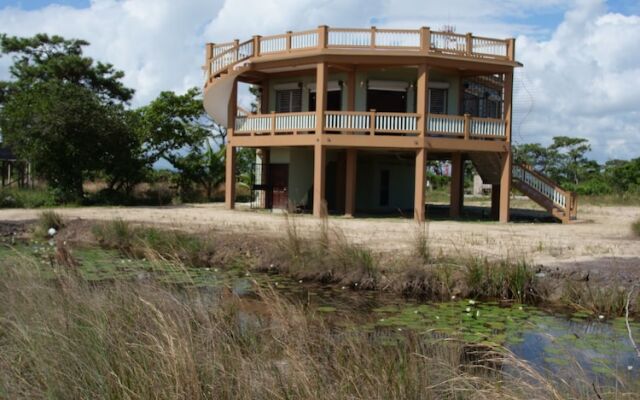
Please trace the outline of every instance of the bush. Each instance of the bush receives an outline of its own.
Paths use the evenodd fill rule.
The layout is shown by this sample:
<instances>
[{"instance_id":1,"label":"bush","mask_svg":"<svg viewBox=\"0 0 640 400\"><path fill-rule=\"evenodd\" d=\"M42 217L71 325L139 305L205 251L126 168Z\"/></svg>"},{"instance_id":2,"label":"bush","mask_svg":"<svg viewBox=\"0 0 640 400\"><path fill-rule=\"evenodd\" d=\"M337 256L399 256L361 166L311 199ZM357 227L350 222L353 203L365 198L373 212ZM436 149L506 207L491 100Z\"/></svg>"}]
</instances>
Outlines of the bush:
<instances>
[{"instance_id":1,"label":"bush","mask_svg":"<svg viewBox=\"0 0 640 400\"><path fill-rule=\"evenodd\" d=\"M633 234L637 237L640 237L640 218L633 223L632 224L632 230Z\"/></svg>"},{"instance_id":2,"label":"bush","mask_svg":"<svg viewBox=\"0 0 640 400\"><path fill-rule=\"evenodd\" d=\"M12 188L8 189L0 189L0 208L35 208L52 207L59 204L53 191L46 189L21 189Z\"/></svg>"}]
</instances>

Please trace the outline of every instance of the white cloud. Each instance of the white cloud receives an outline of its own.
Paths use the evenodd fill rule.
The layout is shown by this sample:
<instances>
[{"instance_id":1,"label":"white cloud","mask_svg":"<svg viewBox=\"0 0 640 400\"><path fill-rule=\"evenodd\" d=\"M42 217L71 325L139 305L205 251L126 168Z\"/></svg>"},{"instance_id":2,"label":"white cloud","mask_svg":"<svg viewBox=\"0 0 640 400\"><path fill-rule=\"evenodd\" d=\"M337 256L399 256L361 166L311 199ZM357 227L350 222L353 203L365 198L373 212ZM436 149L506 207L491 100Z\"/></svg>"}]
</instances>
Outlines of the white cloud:
<instances>
[{"instance_id":1,"label":"white cloud","mask_svg":"<svg viewBox=\"0 0 640 400\"><path fill-rule=\"evenodd\" d=\"M23 36L44 32L86 39L92 43L86 53L97 59L110 62L126 73L125 83L137 90L134 105L146 104L162 90L181 91L201 84L204 42L223 42L237 38L243 40L255 34L267 35L292 30L310 29L322 24L337 26L419 27L430 26L437 29L446 24L454 24L459 32L471 31L481 35L501 37L517 36L517 58L526 65L517 75L515 106L516 140L548 142L553 135L585 136L591 139L595 156L601 161L609 157L634 157L640 155L640 58L640 16L610 13L603 0L509 0L499 2L488 0L300 0L92 0L90 8L80 9L54 5L32 11L9 8L0 9L0 31ZM565 11L566 13L559 27L536 26L527 17ZM6 78L10 59L0 59L0 79ZM541 32L552 33L540 41Z\"/></svg>"}]
</instances>

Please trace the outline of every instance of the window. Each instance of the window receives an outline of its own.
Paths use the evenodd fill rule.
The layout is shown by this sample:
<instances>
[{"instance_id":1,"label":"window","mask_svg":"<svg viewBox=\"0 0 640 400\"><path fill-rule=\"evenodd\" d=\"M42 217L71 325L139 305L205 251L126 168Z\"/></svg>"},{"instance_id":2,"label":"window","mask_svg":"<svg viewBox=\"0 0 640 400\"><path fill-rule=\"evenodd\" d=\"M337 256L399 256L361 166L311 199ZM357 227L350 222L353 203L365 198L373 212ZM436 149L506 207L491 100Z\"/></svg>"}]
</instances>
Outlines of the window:
<instances>
[{"instance_id":1,"label":"window","mask_svg":"<svg viewBox=\"0 0 640 400\"><path fill-rule=\"evenodd\" d=\"M390 180L390 170L380 170L380 196L379 200L380 202L380 206L389 206Z\"/></svg>"},{"instance_id":2,"label":"window","mask_svg":"<svg viewBox=\"0 0 640 400\"><path fill-rule=\"evenodd\" d=\"M339 90L332 90L327 92L327 102L326 111L340 111L341 109L342 92ZM309 91L309 105L308 107L309 111L316 111L316 91Z\"/></svg>"},{"instance_id":3,"label":"window","mask_svg":"<svg viewBox=\"0 0 640 400\"><path fill-rule=\"evenodd\" d=\"M277 113L296 112L300 112L302 108L302 89L298 88L296 89L276 90L276 105L275 110Z\"/></svg>"},{"instance_id":4,"label":"window","mask_svg":"<svg viewBox=\"0 0 640 400\"><path fill-rule=\"evenodd\" d=\"M436 114L447 114L448 93L448 89L432 88L429 91L429 112Z\"/></svg>"},{"instance_id":5,"label":"window","mask_svg":"<svg viewBox=\"0 0 640 400\"><path fill-rule=\"evenodd\" d=\"M367 110L375 110L379 112L401 112L403 113L407 111L406 92L383 90L367 89Z\"/></svg>"}]
</instances>

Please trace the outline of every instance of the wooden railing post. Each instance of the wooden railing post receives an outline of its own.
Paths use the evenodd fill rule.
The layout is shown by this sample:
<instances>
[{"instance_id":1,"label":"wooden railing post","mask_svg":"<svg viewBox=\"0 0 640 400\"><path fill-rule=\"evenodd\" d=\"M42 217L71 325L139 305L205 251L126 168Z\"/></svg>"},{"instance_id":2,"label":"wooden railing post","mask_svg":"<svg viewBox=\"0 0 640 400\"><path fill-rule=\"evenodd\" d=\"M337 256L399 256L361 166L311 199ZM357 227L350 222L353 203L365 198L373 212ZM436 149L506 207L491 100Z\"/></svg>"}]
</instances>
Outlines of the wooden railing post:
<instances>
[{"instance_id":1,"label":"wooden railing post","mask_svg":"<svg viewBox=\"0 0 640 400\"><path fill-rule=\"evenodd\" d=\"M466 55L471 55L473 51L473 38L472 33L467 33L465 37L466 39Z\"/></svg>"},{"instance_id":2,"label":"wooden railing post","mask_svg":"<svg viewBox=\"0 0 640 400\"><path fill-rule=\"evenodd\" d=\"M213 57L214 43L207 43L206 46L205 64L204 67L205 67L207 83L208 83L212 73L212 67L211 62Z\"/></svg>"},{"instance_id":3,"label":"wooden railing post","mask_svg":"<svg viewBox=\"0 0 640 400\"><path fill-rule=\"evenodd\" d=\"M420 48L422 52L427 53L429 52L430 48L430 38L431 34L430 29L429 27L421 27L420 30Z\"/></svg>"},{"instance_id":4,"label":"wooden railing post","mask_svg":"<svg viewBox=\"0 0 640 400\"><path fill-rule=\"evenodd\" d=\"M370 44L371 48L375 48L376 46L376 28L377 27L373 26L371 28L371 35Z\"/></svg>"},{"instance_id":5,"label":"wooden railing post","mask_svg":"<svg viewBox=\"0 0 640 400\"><path fill-rule=\"evenodd\" d=\"M287 31L286 34L286 51L289 52L291 51L292 37L292 31Z\"/></svg>"},{"instance_id":6,"label":"wooden railing post","mask_svg":"<svg viewBox=\"0 0 640 400\"><path fill-rule=\"evenodd\" d=\"M276 113L277 112L273 111L271 113L271 119L270 123L271 127L270 132L271 135L275 135L276 123Z\"/></svg>"},{"instance_id":7,"label":"wooden railing post","mask_svg":"<svg viewBox=\"0 0 640 400\"><path fill-rule=\"evenodd\" d=\"M375 135L375 115L376 111L375 109L371 109L370 112L370 134L371 136Z\"/></svg>"},{"instance_id":8,"label":"wooden railing post","mask_svg":"<svg viewBox=\"0 0 640 400\"><path fill-rule=\"evenodd\" d=\"M324 25L320 25L318 28L318 48L327 48L328 46L328 26Z\"/></svg>"},{"instance_id":9,"label":"wooden railing post","mask_svg":"<svg viewBox=\"0 0 640 400\"><path fill-rule=\"evenodd\" d=\"M233 53L235 57L234 61L237 62L239 58L239 43L240 43L239 39L234 39L233 42L233 47L234 51L231 53Z\"/></svg>"},{"instance_id":10,"label":"wooden railing post","mask_svg":"<svg viewBox=\"0 0 640 400\"><path fill-rule=\"evenodd\" d=\"M511 61L515 61L515 39L513 38L509 38L511 39L507 39L507 58Z\"/></svg>"},{"instance_id":11,"label":"wooden railing post","mask_svg":"<svg viewBox=\"0 0 640 400\"><path fill-rule=\"evenodd\" d=\"M471 124L471 118L470 114L466 113L465 115L464 113L464 138L465 140L469 140L470 138Z\"/></svg>"},{"instance_id":12,"label":"wooden railing post","mask_svg":"<svg viewBox=\"0 0 640 400\"><path fill-rule=\"evenodd\" d=\"M253 38L253 55L257 57L258 56L260 56L260 42L261 36L259 35L254 35Z\"/></svg>"}]
</instances>

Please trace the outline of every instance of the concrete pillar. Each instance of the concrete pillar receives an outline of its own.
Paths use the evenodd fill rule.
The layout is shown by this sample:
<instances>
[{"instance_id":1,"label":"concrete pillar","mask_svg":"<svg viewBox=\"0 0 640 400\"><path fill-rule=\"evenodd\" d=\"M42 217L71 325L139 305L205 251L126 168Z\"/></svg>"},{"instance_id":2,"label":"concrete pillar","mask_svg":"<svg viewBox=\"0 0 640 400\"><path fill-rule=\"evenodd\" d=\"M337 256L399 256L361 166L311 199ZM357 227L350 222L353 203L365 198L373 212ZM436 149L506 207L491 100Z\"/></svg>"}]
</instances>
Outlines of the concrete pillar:
<instances>
[{"instance_id":1,"label":"concrete pillar","mask_svg":"<svg viewBox=\"0 0 640 400\"><path fill-rule=\"evenodd\" d=\"M510 197L511 181L512 155L510 150L502 155L501 160L501 170L500 193L500 203L499 220L501 223L505 223L509 222Z\"/></svg>"},{"instance_id":2,"label":"concrete pillar","mask_svg":"<svg viewBox=\"0 0 640 400\"><path fill-rule=\"evenodd\" d=\"M346 157L346 170L345 205L345 215L349 216L353 216L355 212L356 191L357 161L357 149L348 149Z\"/></svg>"},{"instance_id":3,"label":"concrete pillar","mask_svg":"<svg viewBox=\"0 0 640 400\"><path fill-rule=\"evenodd\" d=\"M425 200L426 164L427 154L426 149L422 148L416 150L415 173L415 181L414 190L415 194L414 201L414 219L421 222L425 220Z\"/></svg>"},{"instance_id":4,"label":"concrete pillar","mask_svg":"<svg viewBox=\"0 0 640 400\"><path fill-rule=\"evenodd\" d=\"M326 149L320 142L314 146L314 168L313 201L313 215L316 217L323 217L326 212L325 190L326 176Z\"/></svg>"},{"instance_id":5,"label":"concrete pillar","mask_svg":"<svg viewBox=\"0 0 640 400\"><path fill-rule=\"evenodd\" d=\"M235 209L235 201L236 159L236 150L229 142L226 147L225 188L225 207L228 209Z\"/></svg>"},{"instance_id":6,"label":"concrete pillar","mask_svg":"<svg viewBox=\"0 0 640 400\"><path fill-rule=\"evenodd\" d=\"M463 169L462 155L459 151L452 154L452 169L451 174L450 197L450 217L455 218L460 217L463 204L463 184L464 186L463 177L464 172Z\"/></svg>"}]
</instances>

